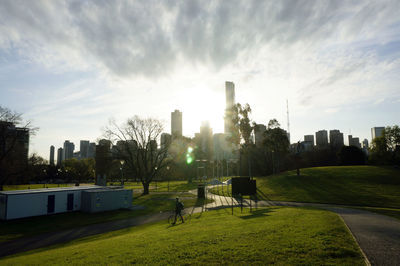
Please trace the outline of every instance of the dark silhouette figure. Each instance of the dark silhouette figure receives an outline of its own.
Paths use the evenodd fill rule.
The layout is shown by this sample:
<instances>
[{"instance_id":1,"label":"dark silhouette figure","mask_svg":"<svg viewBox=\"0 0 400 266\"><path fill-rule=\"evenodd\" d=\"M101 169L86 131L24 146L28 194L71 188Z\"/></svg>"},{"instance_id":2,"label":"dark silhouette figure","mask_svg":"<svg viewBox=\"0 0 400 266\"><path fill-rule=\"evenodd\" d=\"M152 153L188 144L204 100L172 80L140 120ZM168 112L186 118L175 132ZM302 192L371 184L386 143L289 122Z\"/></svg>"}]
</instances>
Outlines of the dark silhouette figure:
<instances>
[{"instance_id":1,"label":"dark silhouette figure","mask_svg":"<svg viewBox=\"0 0 400 266\"><path fill-rule=\"evenodd\" d=\"M179 215L182 222L183 223L184 223L184 219L181 213L184 208L184 207L183 203L179 201L179 198L176 198L175 213L175 218L173 224L175 224L177 220L178 215Z\"/></svg>"}]
</instances>

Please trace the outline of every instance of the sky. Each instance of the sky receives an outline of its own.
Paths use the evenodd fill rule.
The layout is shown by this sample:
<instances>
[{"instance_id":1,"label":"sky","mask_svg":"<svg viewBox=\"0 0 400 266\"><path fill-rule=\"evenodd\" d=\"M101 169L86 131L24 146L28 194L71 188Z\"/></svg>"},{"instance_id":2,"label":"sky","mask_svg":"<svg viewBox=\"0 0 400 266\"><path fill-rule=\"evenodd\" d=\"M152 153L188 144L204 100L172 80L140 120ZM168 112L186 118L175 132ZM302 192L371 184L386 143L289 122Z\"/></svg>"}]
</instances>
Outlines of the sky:
<instances>
[{"instance_id":1,"label":"sky","mask_svg":"<svg viewBox=\"0 0 400 266\"><path fill-rule=\"evenodd\" d=\"M323 129L340 129L345 135L345 144L348 134L370 140L372 126L400 125L400 1L340 1L257 1L246 0L240 1L100 1L36 1L0 0L0 105L21 113L40 129L30 140L30 150L48 159L50 144L60 148L66 139L73 141L79 151L79 140L94 141L102 137L104 127L113 119L121 123L135 115L160 119L165 124L165 132L170 132L170 115L176 108L183 112L183 134L192 137L199 129L202 121L209 120L214 133L223 132L223 119L225 104L225 81L234 81L236 89L236 101L243 104L249 103L252 109L251 117L254 122L266 124L275 117L287 130L286 99L289 103L291 143L303 139L304 135Z\"/></svg>"}]
</instances>

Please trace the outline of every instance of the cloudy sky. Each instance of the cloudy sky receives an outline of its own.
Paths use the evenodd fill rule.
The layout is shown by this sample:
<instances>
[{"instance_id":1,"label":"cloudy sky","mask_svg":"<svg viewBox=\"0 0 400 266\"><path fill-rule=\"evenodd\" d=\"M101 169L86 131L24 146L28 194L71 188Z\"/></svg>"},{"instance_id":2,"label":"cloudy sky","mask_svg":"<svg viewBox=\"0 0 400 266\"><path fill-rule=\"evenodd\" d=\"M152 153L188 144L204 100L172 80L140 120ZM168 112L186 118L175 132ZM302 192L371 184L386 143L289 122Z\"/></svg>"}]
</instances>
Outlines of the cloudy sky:
<instances>
[{"instance_id":1,"label":"cloudy sky","mask_svg":"<svg viewBox=\"0 0 400 266\"><path fill-rule=\"evenodd\" d=\"M277 118L286 130L286 98L289 102L291 141L295 142L320 129L340 129L343 133L370 139L370 127L400 124L400 1L310 1L150 1L32 1L0 0L0 105L22 113L41 129L31 140L30 152L36 152L48 159L50 145L60 147L67 138L78 144L80 139L95 140L101 136L103 128L111 117L121 122L133 115L158 118L165 122L165 131L170 132L170 114L175 108L183 111L183 135L191 136L198 131L201 121L210 119L214 132L223 132L224 81L234 81L236 88L236 100L241 103L249 103L253 110L252 119L259 123L266 123L272 118Z\"/></svg>"}]
</instances>

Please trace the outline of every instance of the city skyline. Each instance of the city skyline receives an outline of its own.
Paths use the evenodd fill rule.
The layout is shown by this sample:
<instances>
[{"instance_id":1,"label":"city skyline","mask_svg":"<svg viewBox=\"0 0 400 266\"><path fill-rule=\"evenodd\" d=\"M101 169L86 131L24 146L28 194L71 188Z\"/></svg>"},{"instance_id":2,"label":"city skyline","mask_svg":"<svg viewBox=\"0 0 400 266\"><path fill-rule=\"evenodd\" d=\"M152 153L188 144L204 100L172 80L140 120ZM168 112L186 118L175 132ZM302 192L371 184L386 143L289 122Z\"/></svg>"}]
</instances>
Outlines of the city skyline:
<instances>
[{"instance_id":1,"label":"city skyline","mask_svg":"<svg viewBox=\"0 0 400 266\"><path fill-rule=\"evenodd\" d=\"M339 129L343 134L370 140L372 127L399 125L400 101L400 21L398 14L400 3L396 1L368 1L356 3L328 1L275 3L251 1L204 4L194 1L178 3L157 2L131 3L122 1L116 6L92 1L68 3L60 2L30 2L24 5L10 1L0 5L0 104L21 113L41 129L30 140L30 153L36 152L48 160L50 146L61 147L66 139L78 145L80 140L94 141L102 136L102 129L112 117L121 122L134 115L157 118L164 121L165 132L169 132L170 113L177 108L183 113L183 136L193 136L199 129L202 121L209 120L214 133L224 133L225 90L224 81L234 81L236 103L249 103L253 110L252 119L259 124L266 124L275 117L286 130L286 98L289 102L291 143L303 140L304 135L313 134L319 130Z\"/></svg>"}]
</instances>

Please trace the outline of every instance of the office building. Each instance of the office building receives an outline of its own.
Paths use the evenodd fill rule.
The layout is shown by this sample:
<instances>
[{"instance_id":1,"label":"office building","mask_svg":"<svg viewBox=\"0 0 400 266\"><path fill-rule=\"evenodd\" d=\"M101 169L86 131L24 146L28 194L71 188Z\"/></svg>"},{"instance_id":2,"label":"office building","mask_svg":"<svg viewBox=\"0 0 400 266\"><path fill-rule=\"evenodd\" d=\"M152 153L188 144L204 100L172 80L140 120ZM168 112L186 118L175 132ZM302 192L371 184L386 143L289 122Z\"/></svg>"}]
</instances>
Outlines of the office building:
<instances>
[{"instance_id":1,"label":"office building","mask_svg":"<svg viewBox=\"0 0 400 266\"><path fill-rule=\"evenodd\" d=\"M354 137L354 139L352 135L348 135L348 138L349 146L354 146L360 148L361 148L361 145L358 137Z\"/></svg>"},{"instance_id":2,"label":"office building","mask_svg":"<svg viewBox=\"0 0 400 266\"><path fill-rule=\"evenodd\" d=\"M212 130L208 121L203 121L200 128L200 132L199 137L200 137L199 141L201 150L203 153L203 159L211 160L212 159L213 149L213 135Z\"/></svg>"},{"instance_id":3,"label":"office building","mask_svg":"<svg viewBox=\"0 0 400 266\"><path fill-rule=\"evenodd\" d=\"M82 159L90 158L89 157L89 146L90 144L88 140L80 140L80 156L78 156Z\"/></svg>"},{"instance_id":4,"label":"office building","mask_svg":"<svg viewBox=\"0 0 400 266\"><path fill-rule=\"evenodd\" d=\"M344 144L344 138L343 133L342 133L338 130L334 129L329 131L329 141L331 146L337 148L339 148L343 146Z\"/></svg>"},{"instance_id":5,"label":"office building","mask_svg":"<svg viewBox=\"0 0 400 266\"><path fill-rule=\"evenodd\" d=\"M62 161L65 159L63 159L64 151L63 153L63 148L59 148L57 151L57 166L61 166Z\"/></svg>"},{"instance_id":6,"label":"office building","mask_svg":"<svg viewBox=\"0 0 400 266\"><path fill-rule=\"evenodd\" d=\"M265 137L266 128L267 129L265 125L261 124L256 124L254 127L254 140L256 147L260 148L261 147L263 146L263 142Z\"/></svg>"},{"instance_id":7,"label":"office building","mask_svg":"<svg viewBox=\"0 0 400 266\"><path fill-rule=\"evenodd\" d=\"M385 128L383 127L375 127L371 128L371 140L376 139L374 138L379 137L383 135L383 132Z\"/></svg>"},{"instance_id":8,"label":"office building","mask_svg":"<svg viewBox=\"0 0 400 266\"><path fill-rule=\"evenodd\" d=\"M169 147L172 141L172 137L171 134L166 133L162 133L160 139L160 145L161 149L165 149Z\"/></svg>"},{"instance_id":9,"label":"office building","mask_svg":"<svg viewBox=\"0 0 400 266\"><path fill-rule=\"evenodd\" d=\"M369 144L367 139L364 139L362 142L362 149L367 156L369 153Z\"/></svg>"},{"instance_id":10,"label":"office building","mask_svg":"<svg viewBox=\"0 0 400 266\"><path fill-rule=\"evenodd\" d=\"M225 84L226 102L225 117L224 126L224 130L225 134L226 134L230 133L232 125L232 108L235 104L235 86L233 82L226 81Z\"/></svg>"},{"instance_id":11,"label":"office building","mask_svg":"<svg viewBox=\"0 0 400 266\"><path fill-rule=\"evenodd\" d=\"M171 112L171 134L173 138L180 137L182 137L182 112L178 111L180 110L176 110L173 112Z\"/></svg>"},{"instance_id":12,"label":"office building","mask_svg":"<svg viewBox=\"0 0 400 266\"><path fill-rule=\"evenodd\" d=\"M328 146L328 135L326 130L321 130L315 133L316 139L316 146L319 147L324 147Z\"/></svg>"},{"instance_id":13,"label":"office building","mask_svg":"<svg viewBox=\"0 0 400 266\"><path fill-rule=\"evenodd\" d=\"M96 150L96 143L91 143L93 142L89 143L88 156L88 158L95 158Z\"/></svg>"},{"instance_id":14,"label":"office building","mask_svg":"<svg viewBox=\"0 0 400 266\"><path fill-rule=\"evenodd\" d=\"M75 145L74 147L74 143L70 142L69 140L65 140L63 147L63 152L64 152L63 156L63 160L65 160L73 158L74 151Z\"/></svg>"},{"instance_id":15,"label":"office building","mask_svg":"<svg viewBox=\"0 0 400 266\"><path fill-rule=\"evenodd\" d=\"M52 145L50 147L50 158L49 156L50 160L49 161L50 165L54 165L55 148L53 145Z\"/></svg>"},{"instance_id":16,"label":"office building","mask_svg":"<svg viewBox=\"0 0 400 266\"><path fill-rule=\"evenodd\" d=\"M4 168L0 169L3 174L7 175L7 173L16 173L22 171L26 166L28 161L29 145L29 129L16 127L13 123L4 121L0 121L0 136L2 136L0 143L0 157L3 157L3 163Z\"/></svg>"},{"instance_id":17,"label":"office building","mask_svg":"<svg viewBox=\"0 0 400 266\"><path fill-rule=\"evenodd\" d=\"M312 144L310 145L313 146L314 146L314 135L304 135L304 141Z\"/></svg>"}]
</instances>

